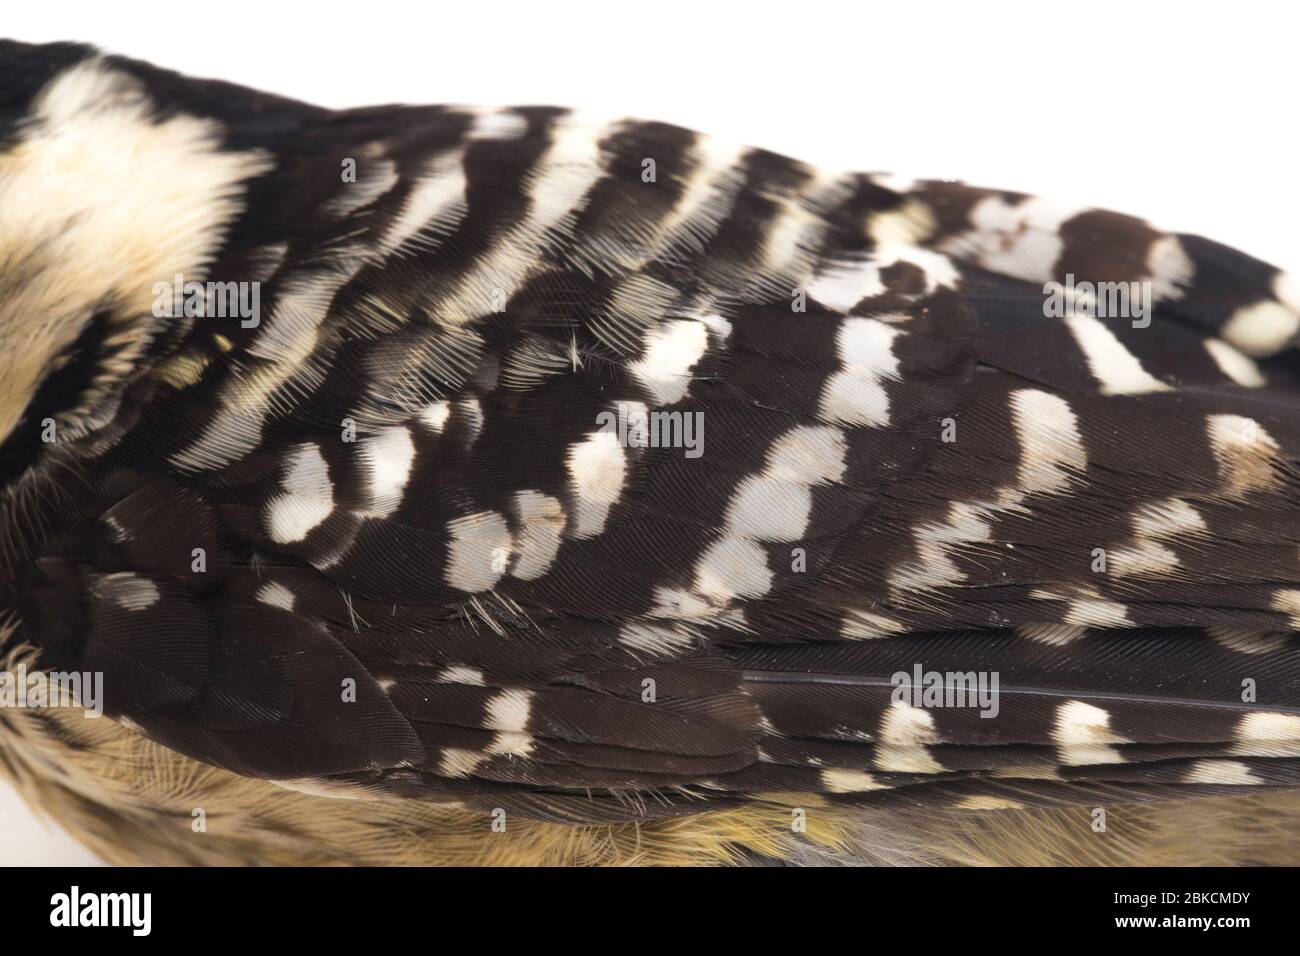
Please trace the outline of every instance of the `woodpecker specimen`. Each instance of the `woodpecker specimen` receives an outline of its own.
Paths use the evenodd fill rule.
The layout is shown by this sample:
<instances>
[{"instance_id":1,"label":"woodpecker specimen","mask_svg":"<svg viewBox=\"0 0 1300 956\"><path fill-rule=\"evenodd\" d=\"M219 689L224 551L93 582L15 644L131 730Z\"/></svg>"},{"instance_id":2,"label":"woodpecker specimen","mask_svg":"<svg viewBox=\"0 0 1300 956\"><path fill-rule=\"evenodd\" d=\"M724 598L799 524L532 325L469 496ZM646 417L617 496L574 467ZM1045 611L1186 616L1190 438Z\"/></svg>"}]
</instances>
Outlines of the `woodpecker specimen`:
<instances>
[{"instance_id":1,"label":"woodpecker specimen","mask_svg":"<svg viewBox=\"0 0 1300 956\"><path fill-rule=\"evenodd\" d=\"M8 691L21 671L102 681L103 718L69 706L0 706L0 767L30 800L112 861L149 863L1300 862L1300 364L1300 293L1284 273L1230 248L1121 215L951 182L834 173L655 122L596 122L559 108L392 107L331 111L219 82L194 80L79 45L0 44L0 623Z\"/></svg>"}]
</instances>

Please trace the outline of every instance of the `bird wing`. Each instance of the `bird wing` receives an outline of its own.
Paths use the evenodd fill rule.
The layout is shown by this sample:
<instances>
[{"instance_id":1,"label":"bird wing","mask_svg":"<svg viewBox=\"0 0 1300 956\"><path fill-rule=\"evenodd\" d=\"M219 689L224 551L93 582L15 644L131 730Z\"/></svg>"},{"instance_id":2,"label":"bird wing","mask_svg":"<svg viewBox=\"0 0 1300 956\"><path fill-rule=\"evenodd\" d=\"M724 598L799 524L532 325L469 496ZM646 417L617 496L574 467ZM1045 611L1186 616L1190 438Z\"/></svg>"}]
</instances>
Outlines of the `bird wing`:
<instances>
[{"instance_id":1,"label":"bird wing","mask_svg":"<svg viewBox=\"0 0 1300 956\"><path fill-rule=\"evenodd\" d=\"M142 76L163 110L218 116L230 147L271 155L207 278L258 284L257 321L201 314L124 392L117 441L85 463L18 587L22 633L57 667L103 673L107 712L174 750L244 774L578 821L634 818L793 793L850 803L988 806L1154 798L1295 785L1300 763L1300 526L1294 293L1278 271L1230 249L1107 212L1061 208L1018 194L825 170L653 122L598 123L558 109L393 108L332 112L105 61ZM1121 317L1095 303L1132 294Z\"/></svg>"}]
</instances>

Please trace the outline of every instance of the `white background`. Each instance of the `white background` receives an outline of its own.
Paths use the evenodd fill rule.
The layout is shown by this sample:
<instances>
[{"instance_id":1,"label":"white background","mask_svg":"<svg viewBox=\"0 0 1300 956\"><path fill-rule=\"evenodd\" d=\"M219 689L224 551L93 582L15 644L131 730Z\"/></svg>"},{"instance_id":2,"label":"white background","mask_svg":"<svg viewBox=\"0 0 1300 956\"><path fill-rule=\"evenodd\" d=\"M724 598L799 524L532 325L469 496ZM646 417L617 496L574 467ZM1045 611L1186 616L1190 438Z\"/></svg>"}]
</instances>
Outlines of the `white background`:
<instances>
[{"instance_id":1,"label":"white background","mask_svg":"<svg viewBox=\"0 0 1300 956\"><path fill-rule=\"evenodd\" d=\"M221 78L337 108L389 102L562 105L673 122L831 167L963 180L1107 207L1147 217L1161 227L1206 235L1300 273L1296 18L1283 2L1086 3L1074 8L1043 3L823 2L788 0L784 3L656 0L419 3L350 2L59 3L9 3L1 30L23 41L78 40L199 76ZM0 783L0 861L39 863L83 860L83 851L34 824Z\"/></svg>"}]
</instances>

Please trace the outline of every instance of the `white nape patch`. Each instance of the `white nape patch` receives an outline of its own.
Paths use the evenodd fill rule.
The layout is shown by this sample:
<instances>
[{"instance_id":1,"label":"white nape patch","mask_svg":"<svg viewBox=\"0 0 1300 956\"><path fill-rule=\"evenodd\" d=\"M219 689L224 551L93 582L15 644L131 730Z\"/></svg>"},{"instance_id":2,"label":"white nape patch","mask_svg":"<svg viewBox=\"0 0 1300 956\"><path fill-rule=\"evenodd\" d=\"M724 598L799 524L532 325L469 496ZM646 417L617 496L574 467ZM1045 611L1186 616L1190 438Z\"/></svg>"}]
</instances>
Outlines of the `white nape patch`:
<instances>
[{"instance_id":1,"label":"white nape patch","mask_svg":"<svg viewBox=\"0 0 1300 956\"><path fill-rule=\"evenodd\" d=\"M736 598L760 598L770 589L773 575L767 564L767 552L752 539L727 535L713 543L696 562L693 590L718 606L727 604Z\"/></svg>"},{"instance_id":2,"label":"white nape patch","mask_svg":"<svg viewBox=\"0 0 1300 956\"><path fill-rule=\"evenodd\" d=\"M484 723L485 729L518 733L526 732L531 712L533 693L523 689L507 689L494 696L487 702Z\"/></svg>"},{"instance_id":3,"label":"white nape patch","mask_svg":"<svg viewBox=\"0 0 1300 956\"><path fill-rule=\"evenodd\" d=\"M982 811L987 810L1025 810L1025 805L1013 799L989 795L972 795L964 798L955 805L958 809Z\"/></svg>"},{"instance_id":4,"label":"white nape patch","mask_svg":"<svg viewBox=\"0 0 1300 956\"><path fill-rule=\"evenodd\" d=\"M1266 384L1266 380L1255 361L1223 340L1216 338L1204 339L1204 347L1222 373L1236 384L1244 387L1253 388L1261 387Z\"/></svg>"},{"instance_id":5,"label":"white nape patch","mask_svg":"<svg viewBox=\"0 0 1300 956\"><path fill-rule=\"evenodd\" d=\"M1076 416L1064 398L1036 389L1022 389L1011 394L1012 416L1020 448L1018 483L1021 490L1028 493L1063 493L1086 470L1087 460Z\"/></svg>"},{"instance_id":6,"label":"white nape patch","mask_svg":"<svg viewBox=\"0 0 1300 956\"><path fill-rule=\"evenodd\" d=\"M621 628L619 634L619 642L628 647L660 657L676 656L692 648L695 644L695 639L689 631L675 626L643 622L631 622Z\"/></svg>"},{"instance_id":7,"label":"white nape patch","mask_svg":"<svg viewBox=\"0 0 1300 956\"><path fill-rule=\"evenodd\" d=\"M203 280L232 222L245 208L245 182L274 166L268 153L222 149L224 129L218 122L182 113L160 115L141 82L94 56L60 72L33 98L28 116L12 116L14 139L0 154L0 263L21 264L22 281L9 285L0 312L0 438L9 434L53 356L75 341L97 310L108 308L110 327L130 343L120 360L131 364L149 340L147 333L155 297L154 284L181 274L188 279Z\"/></svg>"},{"instance_id":8,"label":"white nape patch","mask_svg":"<svg viewBox=\"0 0 1300 956\"><path fill-rule=\"evenodd\" d=\"M1056 204L1042 198L1034 197L1009 203L999 196L990 196L979 201L971 211L969 217L974 229L944 241L942 251L973 255L981 266L997 273L1033 282L1051 281L1064 247L1059 231L1061 225L1085 210Z\"/></svg>"},{"instance_id":9,"label":"white nape patch","mask_svg":"<svg viewBox=\"0 0 1300 956\"><path fill-rule=\"evenodd\" d=\"M469 140L513 140L521 138L527 131L527 117L510 109L482 109L476 111L470 129L466 135Z\"/></svg>"},{"instance_id":10,"label":"white nape patch","mask_svg":"<svg viewBox=\"0 0 1300 956\"><path fill-rule=\"evenodd\" d=\"M296 598L293 592L285 586L276 582L267 582L260 587L255 597L259 602L291 612L294 610Z\"/></svg>"},{"instance_id":11,"label":"white nape patch","mask_svg":"<svg viewBox=\"0 0 1300 956\"><path fill-rule=\"evenodd\" d=\"M1146 267L1152 286L1153 301L1179 300L1185 295L1186 287L1195 276L1195 266L1176 235L1166 235L1153 242L1148 253Z\"/></svg>"},{"instance_id":12,"label":"white nape patch","mask_svg":"<svg viewBox=\"0 0 1300 956\"><path fill-rule=\"evenodd\" d=\"M451 683L478 686L486 686L483 671L466 665L455 664L446 666L437 674L436 681L442 683Z\"/></svg>"},{"instance_id":13,"label":"white nape patch","mask_svg":"<svg viewBox=\"0 0 1300 956\"><path fill-rule=\"evenodd\" d=\"M811 515L812 495L808 485L772 478L761 474L745 477L737 486L728 505L725 522L727 528L736 535L772 542L795 542L804 536Z\"/></svg>"},{"instance_id":14,"label":"white nape patch","mask_svg":"<svg viewBox=\"0 0 1300 956\"><path fill-rule=\"evenodd\" d=\"M287 455L282 482L283 492L271 498L266 507L265 522L272 540L279 544L287 544L301 541L315 528L331 516L334 510L334 494L327 463L315 443L304 443L293 448Z\"/></svg>"},{"instance_id":15,"label":"white nape patch","mask_svg":"<svg viewBox=\"0 0 1300 956\"><path fill-rule=\"evenodd\" d=\"M1139 394L1171 390L1170 386L1149 374L1143 367L1137 357L1131 353L1107 326L1096 318L1076 313L1068 315L1063 319L1083 353L1090 372L1099 385L1101 394Z\"/></svg>"},{"instance_id":16,"label":"white nape patch","mask_svg":"<svg viewBox=\"0 0 1300 956\"><path fill-rule=\"evenodd\" d=\"M1059 745L1061 763L1071 766L1121 763L1125 762L1124 756L1111 745L1130 742L1110 731L1110 714L1100 707L1078 700L1072 700L1058 706L1052 740Z\"/></svg>"},{"instance_id":17,"label":"white nape patch","mask_svg":"<svg viewBox=\"0 0 1300 956\"><path fill-rule=\"evenodd\" d=\"M1063 646L1085 637L1087 633L1087 627L1069 624L1043 623L1020 626L1017 630L1020 635L1035 641L1053 646Z\"/></svg>"},{"instance_id":18,"label":"white nape patch","mask_svg":"<svg viewBox=\"0 0 1300 956\"><path fill-rule=\"evenodd\" d=\"M1226 627L1211 627L1206 629L1207 633L1215 642L1228 649L1239 653L1252 654L1273 653L1282 649L1292 642L1291 632L1268 632L1248 628ZM1297 606L1300 610L1300 601Z\"/></svg>"},{"instance_id":19,"label":"white nape patch","mask_svg":"<svg viewBox=\"0 0 1300 956\"><path fill-rule=\"evenodd\" d=\"M767 453L765 473L770 478L806 484L825 484L841 481L846 469L847 443L843 432L837 428L826 426L796 426L783 433L774 440Z\"/></svg>"},{"instance_id":20,"label":"white nape patch","mask_svg":"<svg viewBox=\"0 0 1300 956\"><path fill-rule=\"evenodd\" d=\"M870 773L854 770L835 768L825 768L820 771L820 785L823 790L830 793L844 794L885 789L889 789L888 785L878 782Z\"/></svg>"},{"instance_id":21,"label":"white nape patch","mask_svg":"<svg viewBox=\"0 0 1300 956\"><path fill-rule=\"evenodd\" d=\"M574 510L573 520L568 533L578 539L594 537L603 531L610 510L621 496L627 474L627 455L614 432L602 431L592 433L569 447L566 459Z\"/></svg>"},{"instance_id":22,"label":"white nape patch","mask_svg":"<svg viewBox=\"0 0 1300 956\"><path fill-rule=\"evenodd\" d=\"M691 382L691 371L708 349L708 330L702 322L693 320L674 320L652 328L645 337L643 357L628 364L629 371L650 394L653 405L674 405L686 396Z\"/></svg>"},{"instance_id":23,"label":"white nape patch","mask_svg":"<svg viewBox=\"0 0 1300 956\"><path fill-rule=\"evenodd\" d=\"M458 778L469 776L473 774L486 758L485 754L479 752L456 748L447 748L440 752L438 772L439 776Z\"/></svg>"},{"instance_id":24,"label":"white nape patch","mask_svg":"<svg viewBox=\"0 0 1300 956\"><path fill-rule=\"evenodd\" d=\"M898 360L892 351L893 339L901 334L901 330L876 319L850 318L843 321L837 336L838 354L845 366L829 378L822 391L818 416L827 422L883 427L889 424L889 399L882 382L898 378Z\"/></svg>"},{"instance_id":25,"label":"white nape patch","mask_svg":"<svg viewBox=\"0 0 1300 956\"><path fill-rule=\"evenodd\" d=\"M438 238L452 232L466 213L466 179L463 165L464 149L453 149L435 156L424 167L407 196L400 212L389 226L379 243L382 256L401 250L408 243L429 247L438 244Z\"/></svg>"},{"instance_id":26,"label":"white nape patch","mask_svg":"<svg viewBox=\"0 0 1300 956\"><path fill-rule=\"evenodd\" d=\"M879 731L879 741L874 752L873 764L880 771L912 773L942 773L943 768L926 749L926 745L939 742L934 726L934 714L921 708L914 707L904 702L893 701L883 714Z\"/></svg>"},{"instance_id":27,"label":"white nape patch","mask_svg":"<svg viewBox=\"0 0 1300 956\"><path fill-rule=\"evenodd\" d=\"M511 506L516 529L515 544L515 561L511 569L511 575L522 580L534 580L544 575L550 568L560 548L567 518L561 504L556 498L535 490L526 490L515 493Z\"/></svg>"},{"instance_id":28,"label":"white nape patch","mask_svg":"<svg viewBox=\"0 0 1300 956\"><path fill-rule=\"evenodd\" d=\"M399 183L399 176L396 164L389 158L363 156L358 160L359 177L356 182L342 184L341 193L325 205L325 214L341 219L373 204Z\"/></svg>"},{"instance_id":29,"label":"white nape patch","mask_svg":"<svg viewBox=\"0 0 1300 956\"><path fill-rule=\"evenodd\" d=\"M450 586L464 592L475 593L490 590L505 573L513 547L513 541L505 517L498 512L487 510L454 518L448 523L447 560L445 579Z\"/></svg>"},{"instance_id":30,"label":"white nape patch","mask_svg":"<svg viewBox=\"0 0 1300 956\"><path fill-rule=\"evenodd\" d=\"M1205 759L1196 761L1184 776L1182 782L1186 784L1238 785L1244 786L1261 785L1266 782L1254 774L1247 765L1238 761Z\"/></svg>"},{"instance_id":31,"label":"white nape patch","mask_svg":"<svg viewBox=\"0 0 1300 956\"><path fill-rule=\"evenodd\" d=\"M1271 603L1272 609L1288 616L1288 622L1291 627L1300 630L1300 590L1294 589L1282 589L1274 592Z\"/></svg>"},{"instance_id":32,"label":"white nape patch","mask_svg":"<svg viewBox=\"0 0 1300 956\"><path fill-rule=\"evenodd\" d=\"M406 426L384 427L358 444L364 470L367 509L363 514L368 517L377 518L389 517L401 505L415 458L415 445Z\"/></svg>"},{"instance_id":33,"label":"white nape patch","mask_svg":"<svg viewBox=\"0 0 1300 956\"><path fill-rule=\"evenodd\" d=\"M1207 436L1224 484L1224 493L1231 497L1240 496L1247 492L1276 486L1281 480L1275 468L1279 446L1256 420L1231 414L1219 414L1207 416Z\"/></svg>"},{"instance_id":34,"label":"white nape patch","mask_svg":"<svg viewBox=\"0 0 1300 956\"><path fill-rule=\"evenodd\" d=\"M1300 330L1300 314L1275 301L1267 300L1238 308L1221 329L1221 337L1233 346L1250 356L1257 357L1266 357L1277 353L1293 341Z\"/></svg>"},{"instance_id":35,"label":"white nape patch","mask_svg":"<svg viewBox=\"0 0 1300 956\"><path fill-rule=\"evenodd\" d=\"M449 401L444 400L436 402L420 411L417 418L435 432L440 433L445 426L451 414L451 407Z\"/></svg>"},{"instance_id":36,"label":"white nape patch","mask_svg":"<svg viewBox=\"0 0 1300 956\"><path fill-rule=\"evenodd\" d=\"M117 572L97 577L97 588L99 596L112 602L123 610L134 611L146 610L159 602L161 596L157 584L132 572Z\"/></svg>"}]
</instances>

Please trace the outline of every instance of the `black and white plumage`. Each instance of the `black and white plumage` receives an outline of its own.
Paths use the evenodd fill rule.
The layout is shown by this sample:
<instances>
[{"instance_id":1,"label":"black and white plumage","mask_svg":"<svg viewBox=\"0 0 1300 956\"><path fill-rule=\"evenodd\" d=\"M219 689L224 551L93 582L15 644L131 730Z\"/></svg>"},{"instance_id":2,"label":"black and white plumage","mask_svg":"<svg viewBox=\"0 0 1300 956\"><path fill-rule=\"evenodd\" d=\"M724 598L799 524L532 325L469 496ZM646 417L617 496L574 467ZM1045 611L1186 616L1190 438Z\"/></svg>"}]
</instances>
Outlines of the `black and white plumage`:
<instances>
[{"instance_id":1,"label":"black and white plumage","mask_svg":"<svg viewBox=\"0 0 1300 956\"><path fill-rule=\"evenodd\" d=\"M1300 395L1295 354L1300 293L1278 270L1205 239L1163 233L1138 219L953 183L834 173L655 122L597 123L560 109L385 108L332 112L71 47L0 46L0 367L1 597L11 638L34 646L49 669L103 672L107 715L186 758L301 791L420 801L575 824L644 820L767 801L812 805L989 809L1178 799L1300 786ZM998 714L898 702L890 676L916 668L998 675ZM155 284L184 279L259 284L260 319L154 315ZM1044 312L1045 283L1140 282L1153 296L1150 321ZM641 420L672 411L702 423L700 455L622 440L601 415Z\"/></svg>"}]
</instances>

